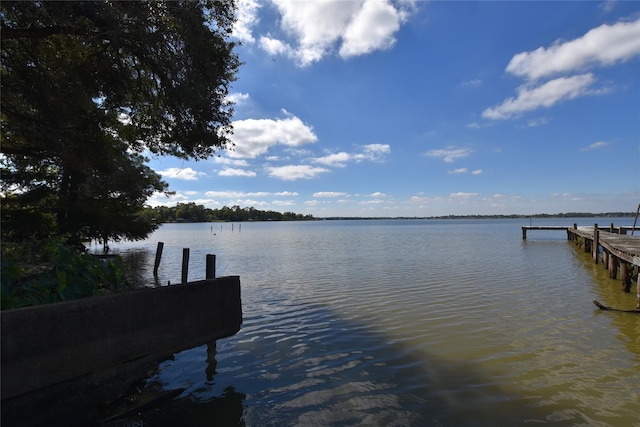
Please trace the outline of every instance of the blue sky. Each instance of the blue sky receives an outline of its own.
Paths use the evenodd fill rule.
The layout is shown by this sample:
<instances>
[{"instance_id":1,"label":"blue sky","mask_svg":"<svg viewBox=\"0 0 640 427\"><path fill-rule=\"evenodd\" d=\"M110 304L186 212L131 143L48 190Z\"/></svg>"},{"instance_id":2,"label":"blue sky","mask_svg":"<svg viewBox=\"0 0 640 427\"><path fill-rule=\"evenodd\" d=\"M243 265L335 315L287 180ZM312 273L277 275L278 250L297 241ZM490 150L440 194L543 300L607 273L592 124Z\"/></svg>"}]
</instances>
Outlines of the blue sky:
<instances>
[{"instance_id":1,"label":"blue sky","mask_svg":"<svg viewBox=\"0 0 640 427\"><path fill-rule=\"evenodd\" d=\"M634 211L640 202L640 2L423 2L380 0L338 1L239 1L239 19L233 36L243 44L236 50L243 63L230 93L235 103L233 149L199 162L164 157L151 159L149 165L162 175L176 195L169 198L158 194L149 201L151 205L193 202L212 208L236 205L264 210L289 211L322 217L337 216L425 217L443 215Z\"/></svg>"}]
</instances>

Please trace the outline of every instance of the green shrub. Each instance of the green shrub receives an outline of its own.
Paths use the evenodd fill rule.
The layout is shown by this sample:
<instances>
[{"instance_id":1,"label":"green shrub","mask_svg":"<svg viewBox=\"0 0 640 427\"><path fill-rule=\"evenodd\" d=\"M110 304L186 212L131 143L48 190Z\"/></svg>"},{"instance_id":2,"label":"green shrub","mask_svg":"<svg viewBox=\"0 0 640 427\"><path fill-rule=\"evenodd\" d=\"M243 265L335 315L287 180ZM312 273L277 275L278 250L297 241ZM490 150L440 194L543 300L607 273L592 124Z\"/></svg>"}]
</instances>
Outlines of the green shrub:
<instances>
[{"instance_id":1,"label":"green shrub","mask_svg":"<svg viewBox=\"0 0 640 427\"><path fill-rule=\"evenodd\" d=\"M3 244L0 281L1 285L1 309L8 309L63 301L118 292L132 287L123 275L122 260L118 257L107 260L100 259L88 253L83 253L64 243L61 238L39 241Z\"/></svg>"}]
</instances>

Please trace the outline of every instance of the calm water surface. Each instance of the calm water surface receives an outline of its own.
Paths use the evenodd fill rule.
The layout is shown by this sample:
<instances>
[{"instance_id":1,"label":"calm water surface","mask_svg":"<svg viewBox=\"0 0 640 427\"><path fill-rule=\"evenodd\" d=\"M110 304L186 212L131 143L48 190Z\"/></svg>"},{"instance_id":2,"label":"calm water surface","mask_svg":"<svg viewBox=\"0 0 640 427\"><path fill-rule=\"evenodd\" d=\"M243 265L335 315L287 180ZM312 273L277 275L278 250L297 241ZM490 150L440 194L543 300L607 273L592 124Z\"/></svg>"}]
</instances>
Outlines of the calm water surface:
<instances>
[{"instance_id":1,"label":"calm water surface","mask_svg":"<svg viewBox=\"0 0 640 427\"><path fill-rule=\"evenodd\" d=\"M206 253L217 254L217 275L239 275L241 279L244 322L238 335L180 353L160 364L159 372L146 380L145 392L185 388L178 397L125 420L122 424L152 426L189 425L304 426L308 425L437 426L482 426L535 424L601 426L640 426L640 315L597 311L591 300L623 308L634 308L635 283L631 295L623 293L619 282L608 279L607 272L565 239L566 233L558 231L531 231L523 242L520 227L531 221L521 220L404 220L175 224L164 225L146 241L116 245L113 249L129 257L149 284L157 241L166 243L159 273L161 284L180 282L182 247L191 248L190 280L203 279ZM612 219L534 219L532 225L609 224ZM615 225L629 225L630 219L615 220Z\"/></svg>"}]
</instances>

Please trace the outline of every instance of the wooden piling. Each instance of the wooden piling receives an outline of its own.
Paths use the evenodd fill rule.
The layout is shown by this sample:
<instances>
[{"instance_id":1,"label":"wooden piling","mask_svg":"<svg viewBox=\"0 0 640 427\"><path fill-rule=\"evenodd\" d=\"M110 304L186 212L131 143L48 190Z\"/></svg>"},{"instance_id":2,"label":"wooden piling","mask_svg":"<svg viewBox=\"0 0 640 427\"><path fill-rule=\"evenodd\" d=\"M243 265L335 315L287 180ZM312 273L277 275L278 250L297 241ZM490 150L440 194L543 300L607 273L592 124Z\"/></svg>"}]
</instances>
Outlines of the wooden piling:
<instances>
[{"instance_id":1,"label":"wooden piling","mask_svg":"<svg viewBox=\"0 0 640 427\"><path fill-rule=\"evenodd\" d=\"M597 228L597 223L594 229L594 239L592 251L592 255L595 263L597 264L598 263L598 259L599 237L600 232Z\"/></svg>"},{"instance_id":2,"label":"wooden piling","mask_svg":"<svg viewBox=\"0 0 640 427\"><path fill-rule=\"evenodd\" d=\"M640 271L637 276L637 309L640 309Z\"/></svg>"},{"instance_id":3,"label":"wooden piling","mask_svg":"<svg viewBox=\"0 0 640 427\"><path fill-rule=\"evenodd\" d=\"M189 255L190 251L189 248L183 248L182 270L181 281L182 285L183 284L187 283L188 279L188 273Z\"/></svg>"},{"instance_id":4,"label":"wooden piling","mask_svg":"<svg viewBox=\"0 0 640 427\"><path fill-rule=\"evenodd\" d=\"M631 289L631 280L629 270L629 264L621 260L620 265L620 273L623 291L629 293Z\"/></svg>"},{"instance_id":5,"label":"wooden piling","mask_svg":"<svg viewBox=\"0 0 640 427\"><path fill-rule=\"evenodd\" d=\"M154 265L153 273L154 277L157 277L158 273L158 269L160 264L163 250L164 243L162 242L158 242Z\"/></svg>"},{"instance_id":6,"label":"wooden piling","mask_svg":"<svg viewBox=\"0 0 640 427\"><path fill-rule=\"evenodd\" d=\"M207 280L215 278L216 274L216 255L212 254L207 254L206 257L206 278Z\"/></svg>"},{"instance_id":7,"label":"wooden piling","mask_svg":"<svg viewBox=\"0 0 640 427\"><path fill-rule=\"evenodd\" d=\"M612 280L617 278L617 274L618 264L616 258L612 253L609 257L609 269L608 267L609 272L609 276Z\"/></svg>"}]
</instances>

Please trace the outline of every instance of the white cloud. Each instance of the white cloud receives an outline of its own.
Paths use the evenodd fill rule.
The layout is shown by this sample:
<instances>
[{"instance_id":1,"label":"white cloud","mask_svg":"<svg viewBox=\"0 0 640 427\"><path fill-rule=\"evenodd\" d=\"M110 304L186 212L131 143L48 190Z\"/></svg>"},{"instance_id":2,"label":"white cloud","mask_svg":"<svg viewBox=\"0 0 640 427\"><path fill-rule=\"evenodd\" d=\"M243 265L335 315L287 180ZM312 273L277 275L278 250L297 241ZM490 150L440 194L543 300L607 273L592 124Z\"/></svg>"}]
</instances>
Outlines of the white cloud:
<instances>
[{"instance_id":1,"label":"white cloud","mask_svg":"<svg viewBox=\"0 0 640 427\"><path fill-rule=\"evenodd\" d=\"M147 199L146 204L152 207L166 205L174 205L181 201L188 199L188 197L184 195L179 192L174 193L176 194L169 195L159 192L154 192L151 197Z\"/></svg>"},{"instance_id":2,"label":"white cloud","mask_svg":"<svg viewBox=\"0 0 640 427\"><path fill-rule=\"evenodd\" d=\"M242 159L233 159L226 157L217 156L212 158L214 163L219 164L236 166L245 167L249 165L249 164L246 160Z\"/></svg>"},{"instance_id":3,"label":"white cloud","mask_svg":"<svg viewBox=\"0 0 640 427\"><path fill-rule=\"evenodd\" d=\"M527 122L527 127L536 127L541 126L547 124L550 120L546 117L540 117L542 118L532 119Z\"/></svg>"},{"instance_id":4,"label":"white cloud","mask_svg":"<svg viewBox=\"0 0 640 427\"><path fill-rule=\"evenodd\" d=\"M250 199L239 199L232 202L229 204L237 205L243 207L265 207L269 206L269 203L265 201L261 201Z\"/></svg>"},{"instance_id":5,"label":"white cloud","mask_svg":"<svg viewBox=\"0 0 640 427\"><path fill-rule=\"evenodd\" d=\"M348 193L340 192L315 192L317 193L313 193L313 197L324 198L332 198L346 196L347 194Z\"/></svg>"},{"instance_id":6,"label":"white cloud","mask_svg":"<svg viewBox=\"0 0 640 427\"><path fill-rule=\"evenodd\" d=\"M337 0L317 1L274 0L273 2L281 15L281 28L291 40L290 44L271 35L263 35L260 39L260 46L271 54L282 54L293 59L301 66L307 66L320 60L325 56L335 51L336 46L341 57L346 58L388 48L395 43L394 35L414 8L414 2L407 1L394 4L388 0L365 0L343 1Z\"/></svg>"},{"instance_id":7,"label":"white cloud","mask_svg":"<svg viewBox=\"0 0 640 427\"><path fill-rule=\"evenodd\" d=\"M345 167L347 162L352 161L358 162L365 161L383 161L384 155L390 152L390 146L387 144L369 144L362 146L362 152L352 154L345 152L334 153L329 155L313 159L313 162L323 164L327 166L338 167Z\"/></svg>"},{"instance_id":8,"label":"white cloud","mask_svg":"<svg viewBox=\"0 0 640 427\"><path fill-rule=\"evenodd\" d=\"M451 199L462 200L460 199L465 200L473 198L478 196L480 194L478 193L458 192L457 193L453 193L449 194L449 198Z\"/></svg>"},{"instance_id":9,"label":"white cloud","mask_svg":"<svg viewBox=\"0 0 640 427\"><path fill-rule=\"evenodd\" d=\"M485 128L493 126L493 123L480 123L473 121L475 122L468 123L465 127L473 129L478 129Z\"/></svg>"},{"instance_id":10,"label":"white cloud","mask_svg":"<svg viewBox=\"0 0 640 427\"><path fill-rule=\"evenodd\" d=\"M496 120L511 118L525 112L532 111L542 107L548 108L557 103L567 100L590 94L596 94L601 92L588 89L595 81L593 74L589 73L570 77L563 77L552 80L534 88L529 85L524 85L518 88L518 94L516 98L509 98L498 106L486 109L482 114L484 118Z\"/></svg>"},{"instance_id":11,"label":"white cloud","mask_svg":"<svg viewBox=\"0 0 640 427\"><path fill-rule=\"evenodd\" d=\"M542 47L532 51L519 53L513 56L506 69L508 73L524 78L529 81L517 89L517 97L508 98L500 105L486 109L482 114L485 119L497 120L518 117L523 113L541 108L548 108L560 102L588 95L601 95L611 92L610 86L597 89L590 88L596 81L594 74L582 72L589 68L610 66L627 61L640 55L640 19L630 22L620 21L612 25L602 25L589 31L581 37L568 41L558 40L548 48ZM547 119L529 121L529 127L545 124ZM553 78L545 83L538 83L542 78ZM581 71L582 74L570 75ZM554 79L556 75L565 75Z\"/></svg>"},{"instance_id":12,"label":"white cloud","mask_svg":"<svg viewBox=\"0 0 640 427\"><path fill-rule=\"evenodd\" d=\"M298 192L289 192L287 191L271 193L273 192L249 192L227 191L209 191L205 193L206 196L216 198L224 198L231 199L236 198L257 197L284 196L289 197L292 196L298 196Z\"/></svg>"},{"instance_id":13,"label":"white cloud","mask_svg":"<svg viewBox=\"0 0 640 427\"><path fill-rule=\"evenodd\" d=\"M483 173L482 169L477 169L470 172L469 171L467 168L459 168L448 171L448 174L465 174L470 173L473 175L478 175Z\"/></svg>"},{"instance_id":14,"label":"white cloud","mask_svg":"<svg viewBox=\"0 0 640 427\"><path fill-rule=\"evenodd\" d=\"M506 68L507 72L532 80L564 73L570 73L596 65L601 66L610 66L619 62L623 62L640 55L640 19L632 22L619 22L613 25L605 25L592 29L583 36L567 42L557 41L548 48L541 47L533 51L519 53L513 57Z\"/></svg>"},{"instance_id":15,"label":"white cloud","mask_svg":"<svg viewBox=\"0 0 640 427\"><path fill-rule=\"evenodd\" d=\"M249 94L241 93L232 93L227 96L227 100L235 104L240 104L245 102L249 100L250 98Z\"/></svg>"},{"instance_id":16,"label":"white cloud","mask_svg":"<svg viewBox=\"0 0 640 427\"><path fill-rule=\"evenodd\" d=\"M387 197L387 194L380 192L375 192L371 194L368 196L373 197L379 198L382 197Z\"/></svg>"},{"instance_id":17,"label":"white cloud","mask_svg":"<svg viewBox=\"0 0 640 427\"><path fill-rule=\"evenodd\" d=\"M395 42L394 34L399 30L401 22L405 19L406 15L402 11L398 10L391 4L384 1L366 1L345 29L343 35L343 43L339 51L340 56L344 58L366 54L372 51L390 48Z\"/></svg>"},{"instance_id":18,"label":"white cloud","mask_svg":"<svg viewBox=\"0 0 640 427\"><path fill-rule=\"evenodd\" d=\"M352 155L348 153L344 152L339 152L341 153L336 153L332 154L322 157L314 159L314 162L323 164L329 166L340 167L344 167L346 162L352 159Z\"/></svg>"},{"instance_id":19,"label":"white cloud","mask_svg":"<svg viewBox=\"0 0 640 427\"><path fill-rule=\"evenodd\" d=\"M481 85L482 84L482 80L480 79L473 79L471 80L462 82L460 85L462 87L477 87Z\"/></svg>"},{"instance_id":20,"label":"white cloud","mask_svg":"<svg viewBox=\"0 0 640 427\"><path fill-rule=\"evenodd\" d=\"M288 166L274 167L268 167L266 168L270 176L284 180L310 179L322 173L330 171L328 169L306 165L286 165Z\"/></svg>"},{"instance_id":21,"label":"white cloud","mask_svg":"<svg viewBox=\"0 0 640 427\"><path fill-rule=\"evenodd\" d=\"M257 16L257 12L260 7L257 0L237 0L236 3L237 8L236 17L236 21L233 28L233 36L246 43L253 43L255 40L252 34L252 29L259 21Z\"/></svg>"},{"instance_id":22,"label":"white cloud","mask_svg":"<svg viewBox=\"0 0 640 427\"><path fill-rule=\"evenodd\" d=\"M269 54L272 55L282 55L290 57L295 55L295 51L288 45L280 40L272 38L269 36L261 36L260 39L259 46Z\"/></svg>"},{"instance_id":23,"label":"white cloud","mask_svg":"<svg viewBox=\"0 0 640 427\"><path fill-rule=\"evenodd\" d=\"M297 117L291 116L284 119L250 119L233 122L234 132L232 139L235 145L234 150L228 153L230 157L239 158L254 158L267 152L270 147L277 144L283 144L289 146L295 147L317 141L317 137L313 132L312 128L304 123Z\"/></svg>"},{"instance_id":24,"label":"white cloud","mask_svg":"<svg viewBox=\"0 0 640 427\"><path fill-rule=\"evenodd\" d=\"M272 205L277 206L295 206L296 203L293 201L287 200L283 201L279 200L275 200L271 202Z\"/></svg>"},{"instance_id":25,"label":"white cloud","mask_svg":"<svg viewBox=\"0 0 640 427\"><path fill-rule=\"evenodd\" d=\"M164 177L185 180L197 180L199 176L206 176L206 174L202 172L198 172L190 168L178 168L172 167L174 168L170 168L160 171L156 172Z\"/></svg>"},{"instance_id":26,"label":"white cloud","mask_svg":"<svg viewBox=\"0 0 640 427\"><path fill-rule=\"evenodd\" d=\"M599 4L599 8L604 12L606 13L610 13L615 7L616 6L617 0L607 0Z\"/></svg>"},{"instance_id":27,"label":"white cloud","mask_svg":"<svg viewBox=\"0 0 640 427\"><path fill-rule=\"evenodd\" d=\"M374 199L372 200L368 200L359 202L358 204L361 205L375 205L387 203L385 200L378 199Z\"/></svg>"},{"instance_id":28,"label":"white cloud","mask_svg":"<svg viewBox=\"0 0 640 427\"><path fill-rule=\"evenodd\" d=\"M380 161L383 159L384 155L390 153L391 149L389 144L369 144L363 146L363 152L358 154L354 154L354 160L359 162L364 160L375 161Z\"/></svg>"},{"instance_id":29,"label":"white cloud","mask_svg":"<svg viewBox=\"0 0 640 427\"><path fill-rule=\"evenodd\" d=\"M429 157L442 158L445 162L450 163L457 159L462 158L467 156L473 152L473 150L468 148L463 148L447 147L443 149L436 149L428 151L424 154Z\"/></svg>"},{"instance_id":30,"label":"white cloud","mask_svg":"<svg viewBox=\"0 0 640 427\"><path fill-rule=\"evenodd\" d=\"M224 169L217 174L220 176L234 176L255 177L256 173L252 171L248 171L243 169L226 168Z\"/></svg>"},{"instance_id":31,"label":"white cloud","mask_svg":"<svg viewBox=\"0 0 640 427\"><path fill-rule=\"evenodd\" d=\"M602 141L599 141L595 142L586 147L583 148L579 151L589 151L591 150L603 148L609 145L611 143L603 141Z\"/></svg>"},{"instance_id":32,"label":"white cloud","mask_svg":"<svg viewBox=\"0 0 640 427\"><path fill-rule=\"evenodd\" d=\"M464 174L468 173L468 172L467 168L459 168L452 170L447 173L451 174Z\"/></svg>"}]
</instances>

